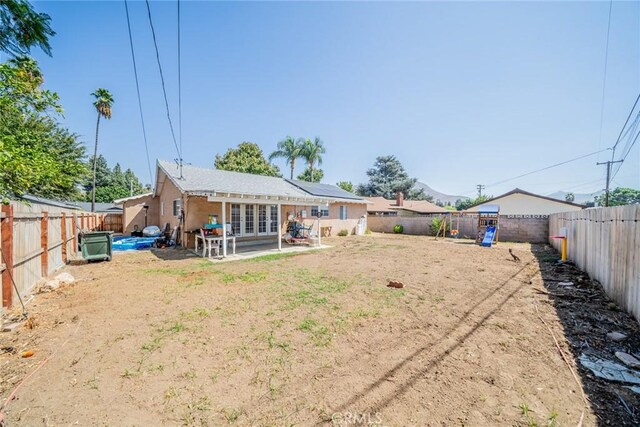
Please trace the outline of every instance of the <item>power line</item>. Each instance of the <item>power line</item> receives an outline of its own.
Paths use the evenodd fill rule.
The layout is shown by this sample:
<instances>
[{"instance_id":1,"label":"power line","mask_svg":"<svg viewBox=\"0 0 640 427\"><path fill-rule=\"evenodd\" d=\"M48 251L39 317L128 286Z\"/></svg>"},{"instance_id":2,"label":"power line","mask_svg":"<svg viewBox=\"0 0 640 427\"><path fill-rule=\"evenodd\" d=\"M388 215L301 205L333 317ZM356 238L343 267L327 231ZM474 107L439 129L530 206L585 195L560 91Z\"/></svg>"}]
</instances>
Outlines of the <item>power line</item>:
<instances>
[{"instance_id":1,"label":"power line","mask_svg":"<svg viewBox=\"0 0 640 427\"><path fill-rule=\"evenodd\" d=\"M179 134L180 156L182 158L183 149L182 130L182 121L181 86L181 27L180 0L177 0L177 26L178 32L177 36L178 42L178 98L179 120Z\"/></svg>"},{"instance_id":2,"label":"power line","mask_svg":"<svg viewBox=\"0 0 640 427\"><path fill-rule=\"evenodd\" d=\"M624 131L627 126L628 123L640 99L640 93L639 93L633 105L632 109L631 109L627 118L625 122L613 147L614 153L615 155L615 150L621 139Z\"/></svg>"},{"instance_id":3,"label":"power line","mask_svg":"<svg viewBox=\"0 0 640 427\"><path fill-rule=\"evenodd\" d=\"M636 135L628 149L620 161L619 160L620 165L613 174L611 179L615 178L626 158L637 141L640 136L640 130Z\"/></svg>"},{"instance_id":4,"label":"power line","mask_svg":"<svg viewBox=\"0 0 640 427\"><path fill-rule=\"evenodd\" d=\"M144 120L139 83L136 61L131 28L128 4L127 0L124 0L127 21L128 31L133 64L136 86L139 108L141 122L144 142L150 180L150 184L153 184L153 177L148 146L148 144L146 132L146 128Z\"/></svg>"},{"instance_id":5,"label":"power line","mask_svg":"<svg viewBox=\"0 0 640 427\"><path fill-rule=\"evenodd\" d=\"M601 102L600 117L598 148L601 148L602 138L603 123L604 113L605 100L606 88L606 83L608 59L609 44L610 34L611 21L612 9L613 0L610 0L607 31L606 40L605 56L603 77L602 92Z\"/></svg>"},{"instance_id":6,"label":"power line","mask_svg":"<svg viewBox=\"0 0 640 427\"><path fill-rule=\"evenodd\" d=\"M501 184L517 179L536 173L544 171L553 168L566 164L579 160L595 155L608 150L609 149L603 149L597 151L568 160L561 162L539 169L532 171L510 178L487 185L489 187Z\"/></svg>"},{"instance_id":7,"label":"power line","mask_svg":"<svg viewBox=\"0 0 640 427\"><path fill-rule=\"evenodd\" d=\"M181 152L178 146L171 118L164 77L160 59L156 36L152 20L152 17L150 7L149 0L145 0L146 5L148 13L148 17L152 33L152 36L156 54L156 57L159 69L166 110L172 138L173 142L178 154L181 176L182 174L182 159Z\"/></svg>"}]
</instances>

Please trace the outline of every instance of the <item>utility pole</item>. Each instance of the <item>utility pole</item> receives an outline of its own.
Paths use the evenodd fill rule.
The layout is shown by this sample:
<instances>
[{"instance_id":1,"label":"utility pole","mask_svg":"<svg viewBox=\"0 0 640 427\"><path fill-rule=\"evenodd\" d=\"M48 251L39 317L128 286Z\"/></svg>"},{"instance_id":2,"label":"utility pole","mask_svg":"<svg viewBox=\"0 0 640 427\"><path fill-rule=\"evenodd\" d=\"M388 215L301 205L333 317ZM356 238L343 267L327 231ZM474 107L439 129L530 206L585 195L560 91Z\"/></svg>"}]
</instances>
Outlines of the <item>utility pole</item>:
<instances>
[{"instance_id":1,"label":"utility pole","mask_svg":"<svg viewBox=\"0 0 640 427\"><path fill-rule=\"evenodd\" d=\"M131 178L130 183L130 196L133 196L133 181Z\"/></svg>"},{"instance_id":2,"label":"utility pole","mask_svg":"<svg viewBox=\"0 0 640 427\"><path fill-rule=\"evenodd\" d=\"M607 169L606 174L606 178L605 199L605 207L609 207L609 197L610 179L611 165L615 163L622 163L623 160L618 160L616 161L597 162L596 165L606 165Z\"/></svg>"},{"instance_id":3,"label":"utility pole","mask_svg":"<svg viewBox=\"0 0 640 427\"><path fill-rule=\"evenodd\" d=\"M481 197L482 195L482 190L487 186L480 184L479 184L476 186L478 190L478 197Z\"/></svg>"}]
</instances>

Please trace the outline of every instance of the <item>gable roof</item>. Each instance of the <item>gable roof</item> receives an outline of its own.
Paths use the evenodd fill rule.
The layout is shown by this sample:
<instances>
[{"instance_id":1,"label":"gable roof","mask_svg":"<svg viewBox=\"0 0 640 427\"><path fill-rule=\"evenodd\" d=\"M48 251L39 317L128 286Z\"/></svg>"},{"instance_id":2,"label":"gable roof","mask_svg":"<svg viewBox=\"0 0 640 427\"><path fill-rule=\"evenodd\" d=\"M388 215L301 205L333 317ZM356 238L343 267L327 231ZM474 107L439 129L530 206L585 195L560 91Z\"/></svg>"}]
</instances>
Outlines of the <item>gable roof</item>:
<instances>
[{"instance_id":1,"label":"gable roof","mask_svg":"<svg viewBox=\"0 0 640 427\"><path fill-rule=\"evenodd\" d=\"M162 184L160 172L163 172L182 193L204 194L224 193L253 196L281 197L314 200L320 199L327 200L343 200L358 203L366 203L363 199L330 185L320 184L308 186L292 182L283 178L221 170L190 165L183 165L181 178L178 166L173 162L158 160L157 165L157 173L155 194L157 195Z\"/></svg>"},{"instance_id":2,"label":"gable roof","mask_svg":"<svg viewBox=\"0 0 640 427\"><path fill-rule=\"evenodd\" d=\"M399 210L405 210L420 213L448 213L451 212L426 200L404 200L402 206L398 206L396 200L389 200L382 197L369 197L368 200L372 203L367 207L367 211L372 212L395 212Z\"/></svg>"},{"instance_id":3,"label":"gable roof","mask_svg":"<svg viewBox=\"0 0 640 427\"><path fill-rule=\"evenodd\" d=\"M536 194L517 188L515 189L496 197L490 199L472 206L467 209L468 210L482 205L489 204L499 199L515 194L520 194L549 201L550 201L584 209L587 206L583 205L574 203Z\"/></svg>"}]
</instances>

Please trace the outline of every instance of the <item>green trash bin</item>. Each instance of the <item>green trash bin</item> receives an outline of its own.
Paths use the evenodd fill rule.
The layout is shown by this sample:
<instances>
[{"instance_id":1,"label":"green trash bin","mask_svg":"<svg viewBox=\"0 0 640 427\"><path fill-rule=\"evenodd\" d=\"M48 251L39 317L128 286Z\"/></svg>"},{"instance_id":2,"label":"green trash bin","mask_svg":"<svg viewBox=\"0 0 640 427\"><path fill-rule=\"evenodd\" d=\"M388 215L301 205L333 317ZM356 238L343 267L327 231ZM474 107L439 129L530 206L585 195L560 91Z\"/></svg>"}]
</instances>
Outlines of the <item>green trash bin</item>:
<instances>
[{"instance_id":1,"label":"green trash bin","mask_svg":"<svg viewBox=\"0 0 640 427\"><path fill-rule=\"evenodd\" d=\"M112 257L112 239L113 231L95 231L93 232L87 232L82 234L81 239L81 250L84 259L89 261L98 260L103 260L110 261Z\"/></svg>"}]
</instances>

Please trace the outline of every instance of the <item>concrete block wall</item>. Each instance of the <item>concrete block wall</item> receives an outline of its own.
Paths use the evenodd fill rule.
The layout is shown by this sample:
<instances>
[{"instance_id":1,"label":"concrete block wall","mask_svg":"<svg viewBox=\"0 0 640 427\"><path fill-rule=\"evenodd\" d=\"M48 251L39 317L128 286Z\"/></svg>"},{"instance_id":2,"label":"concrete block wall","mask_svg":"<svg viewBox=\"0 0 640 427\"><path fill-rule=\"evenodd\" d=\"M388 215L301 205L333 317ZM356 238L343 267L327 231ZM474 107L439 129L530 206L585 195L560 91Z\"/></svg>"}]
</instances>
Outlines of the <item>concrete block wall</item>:
<instances>
[{"instance_id":1,"label":"concrete block wall","mask_svg":"<svg viewBox=\"0 0 640 427\"><path fill-rule=\"evenodd\" d=\"M500 216L499 223L500 228L499 235L499 241L542 243L548 241L549 231L549 216ZM367 219L369 230L376 232L393 233L393 227L398 224L404 227L403 234L418 235L433 235L431 229L432 219L442 217L437 215L407 217L401 216L392 217L388 216L374 216L370 215ZM452 228L458 228L459 237L475 239L478 232L478 215L465 215L453 218Z\"/></svg>"}]
</instances>

